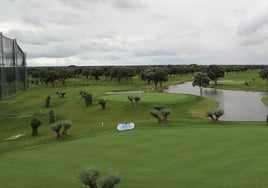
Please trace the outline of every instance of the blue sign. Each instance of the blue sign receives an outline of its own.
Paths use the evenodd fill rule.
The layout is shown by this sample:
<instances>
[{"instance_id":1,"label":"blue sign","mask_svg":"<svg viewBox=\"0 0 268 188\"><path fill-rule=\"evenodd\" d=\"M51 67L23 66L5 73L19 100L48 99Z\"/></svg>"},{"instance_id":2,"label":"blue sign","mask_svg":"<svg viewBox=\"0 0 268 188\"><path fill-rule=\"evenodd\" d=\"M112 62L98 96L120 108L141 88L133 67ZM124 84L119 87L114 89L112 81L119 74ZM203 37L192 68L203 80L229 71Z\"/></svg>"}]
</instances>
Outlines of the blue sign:
<instances>
[{"instance_id":1,"label":"blue sign","mask_svg":"<svg viewBox=\"0 0 268 188\"><path fill-rule=\"evenodd\" d=\"M119 124L117 125L117 129L118 131L122 131L131 130L135 128L135 124L133 122L129 122L131 123Z\"/></svg>"}]
</instances>

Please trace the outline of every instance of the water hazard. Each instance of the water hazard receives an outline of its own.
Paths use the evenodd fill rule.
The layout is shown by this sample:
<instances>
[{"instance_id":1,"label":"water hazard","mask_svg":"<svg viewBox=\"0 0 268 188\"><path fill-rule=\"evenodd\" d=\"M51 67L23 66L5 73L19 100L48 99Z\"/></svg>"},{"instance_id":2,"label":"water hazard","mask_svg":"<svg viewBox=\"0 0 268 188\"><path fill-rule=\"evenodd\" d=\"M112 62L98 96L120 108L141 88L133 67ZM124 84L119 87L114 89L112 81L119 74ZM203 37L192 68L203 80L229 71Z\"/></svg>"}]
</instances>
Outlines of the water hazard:
<instances>
[{"instance_id":1,"label":"water hazard","mask_svg":"<svg viewBox=\"0 0 268 188\"><path fill-rule=\"evenodd\" d=\"M240 91L226 90L215 89L207 88L203 88L203 96L213 99L219 102L220 108L224 108L224 115L220 119L224 120L241 121L265 121L268 114L268 107L262 103L261 99L268 94L267 92ZM191 82L187 82L183 84L168 86L170 87L163 92L172 93L180 93L187 94L200 95L199 87L193 87Z\"/></svg>"}]
</instances>

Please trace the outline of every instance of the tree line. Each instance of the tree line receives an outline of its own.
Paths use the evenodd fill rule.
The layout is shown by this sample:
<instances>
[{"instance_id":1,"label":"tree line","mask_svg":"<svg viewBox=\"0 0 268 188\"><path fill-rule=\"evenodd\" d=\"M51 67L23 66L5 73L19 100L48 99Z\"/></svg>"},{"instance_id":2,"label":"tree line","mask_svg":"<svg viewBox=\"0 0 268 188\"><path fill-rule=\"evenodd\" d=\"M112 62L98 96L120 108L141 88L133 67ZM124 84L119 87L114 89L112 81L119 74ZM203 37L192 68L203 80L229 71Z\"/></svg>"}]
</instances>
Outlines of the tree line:
<instances>
[{"instance_id":1,"label":"tree line","mask_svg":"<svg viewBox=\"0 0 268 188\"><path fill-rule=\"evenodd\" d=\"M73 65L64 67L28 67L28 73L31 77L31 82L38 84L52 84L53 86L60 82L64 85L67 78L78 78L82 76L87 78L87 79L91 78L97 81L104 77L108 78L112 80L117 80L119 84L123 80L132 82L132 78L136 76L145 81L149 84L154 83L156 89L158 85L162 86L162 83L168 81L168 76L178 75L182 75L193 74L197 72L208 72L210 65L200 65L193 64L189 65L173 65L151 66L77 66ZM262 65L213 65L220 68L226 73L244 72L250 69L263 69L268 66ZM211 80L216 83L217 80ZM210 77L214 77L211 74Z\"/></svg>"}]
</instances>

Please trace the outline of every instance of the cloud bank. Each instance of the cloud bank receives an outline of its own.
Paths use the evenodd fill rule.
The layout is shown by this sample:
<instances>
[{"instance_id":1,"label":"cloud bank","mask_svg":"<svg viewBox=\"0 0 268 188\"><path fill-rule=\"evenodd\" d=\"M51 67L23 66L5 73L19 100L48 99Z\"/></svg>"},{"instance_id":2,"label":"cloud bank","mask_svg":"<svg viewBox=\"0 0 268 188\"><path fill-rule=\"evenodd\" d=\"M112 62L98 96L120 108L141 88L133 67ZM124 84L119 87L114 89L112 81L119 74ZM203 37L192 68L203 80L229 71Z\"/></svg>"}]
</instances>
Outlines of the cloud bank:
<instances>
[{"instance_id":1,"label":"cloud bank","mask_svg":"<svg viewBox=\"0 0 268 188\"><path fill-rule=\"evenodd\" d=\"M268 2L264 0L239 0L235 1L207 0L200 1L196 0L169 0L165 1L157 0L81 0L77 1L69 0L50 0L46 1L36 0L2 0L0 4L1 15L0 20L0 31L7 37L16 38L23 50L27 52L27 61L29 66L80 65L129 65L174 64L267 64L268 56L265 50L268 46Z\"/></svg>"}]
</instances>

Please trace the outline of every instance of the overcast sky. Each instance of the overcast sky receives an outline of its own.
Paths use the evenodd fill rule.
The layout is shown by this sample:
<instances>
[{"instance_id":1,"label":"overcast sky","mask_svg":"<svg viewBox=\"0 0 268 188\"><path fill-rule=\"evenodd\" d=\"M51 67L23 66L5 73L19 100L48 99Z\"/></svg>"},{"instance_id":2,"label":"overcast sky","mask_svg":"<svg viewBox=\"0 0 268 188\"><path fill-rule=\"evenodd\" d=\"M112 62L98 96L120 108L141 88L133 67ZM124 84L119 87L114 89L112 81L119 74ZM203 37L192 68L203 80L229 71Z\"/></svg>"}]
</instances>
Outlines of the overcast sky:
<instances>
[{"instance_id":1,"label":"overcast sky","mask_svg":"<svg viewBox=\"0 0 268 188\"><path fill-rule=\"evenodd\" d=\"M268 64L268 0L263 0L0 0L0 30L6 37L16 38L19 44L27 54L27 62L29 66L85 65L140 65L163 64Z\"/></svg>"}]
</instances>

